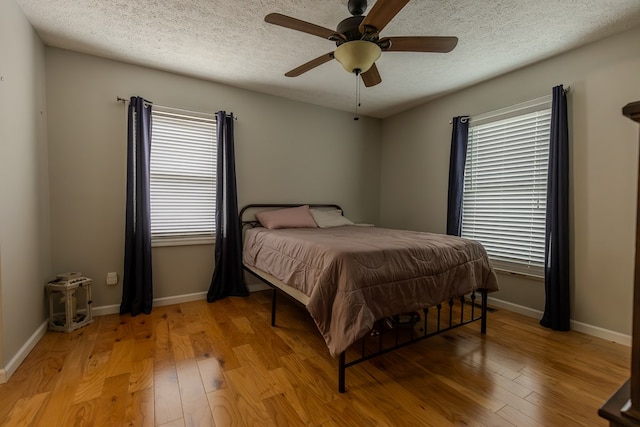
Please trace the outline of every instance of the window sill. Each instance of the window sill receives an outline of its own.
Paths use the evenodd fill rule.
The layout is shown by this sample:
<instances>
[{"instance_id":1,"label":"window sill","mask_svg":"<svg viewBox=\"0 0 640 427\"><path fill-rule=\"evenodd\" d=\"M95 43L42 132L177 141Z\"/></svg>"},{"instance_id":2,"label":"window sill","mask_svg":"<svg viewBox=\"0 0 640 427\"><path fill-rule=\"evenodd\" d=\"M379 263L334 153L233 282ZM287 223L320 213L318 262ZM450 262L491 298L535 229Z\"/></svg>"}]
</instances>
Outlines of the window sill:
<instances>
[{"instance_id":1,"label":"window sill","mask_svg":"<svg viewBox=\"0 0 640 427\"><path fill-rule=\"evenodd\" d=\"M154 247L183 246L204 245L211 245L215 244L215 237L208 236L206 237L193 237L159 238L152 240L151 246Z\"/></svg>"},{"instance_id":2,"label":"window sill","mask_svg":"<svg viewBox=\"0 0 640 427\"><path fill-rule=\"evenodd\" d=\"M497 273L509 275L527 279L531 280L544 282L545 278L542 276L534 275L534 274L515 271L499 267L494 267L494 269Z\"/></svg>"}]
</instances>

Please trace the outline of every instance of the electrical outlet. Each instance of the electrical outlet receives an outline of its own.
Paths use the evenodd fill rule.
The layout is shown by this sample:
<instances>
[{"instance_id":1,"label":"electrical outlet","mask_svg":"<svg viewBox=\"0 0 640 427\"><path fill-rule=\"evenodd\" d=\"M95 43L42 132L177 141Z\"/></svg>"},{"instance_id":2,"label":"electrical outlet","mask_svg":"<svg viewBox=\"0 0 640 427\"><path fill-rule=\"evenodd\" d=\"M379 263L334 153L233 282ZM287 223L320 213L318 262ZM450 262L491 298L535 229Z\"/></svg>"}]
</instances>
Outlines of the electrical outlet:
<instances>
[{"instance_id":1,"label":"electrical outlet","mask_svg":"<svg viewBox=\"0 0 640 427\"><path fill-rule=\"evenodd\" d=\"M110 286L113 286L118 284L118 276L117 272L108 272L106 278L106 284Z\"/></svg>"}]
</instances>

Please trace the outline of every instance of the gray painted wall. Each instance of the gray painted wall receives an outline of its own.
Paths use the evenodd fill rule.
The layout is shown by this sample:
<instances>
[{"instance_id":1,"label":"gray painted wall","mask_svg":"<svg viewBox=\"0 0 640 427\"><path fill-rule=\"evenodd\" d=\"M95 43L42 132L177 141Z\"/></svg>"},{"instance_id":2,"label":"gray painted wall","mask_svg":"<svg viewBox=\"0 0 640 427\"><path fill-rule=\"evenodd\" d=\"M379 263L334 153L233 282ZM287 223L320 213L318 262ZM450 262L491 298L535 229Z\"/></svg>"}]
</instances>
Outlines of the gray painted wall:
<instances>
[{"instance_id":1,"label":"gray painted wall","mask_svg":"<svg viewBox=\"0 0 640 427\"><path fill-rule=\"evenodd\" d=\"M14 1L1 1L0 7L0 249L0 370L5 367L45 320L44 286L50 278L50 249L47 150L45 96L45 69L44 46Z\"/></svg>"},{"instance_id":2,"label":"gray painted wall","mask_svg":"<svg viewBox=\"0 0 640 427\"><path fill-rule=\"evenodd\" d=\"M47 96L51 203L52 264L54 272L79 271L94 279L93 294L95 307L120 304L122 286L106 287L106 272L117 271L122 277L123 264L126 161L126 106L115 97L142 96L157 104L196 111L213 112L225 110L238 116L235 127L239 204L266 202L334 202L343 206L347 215L355 221L377 222L379 217L381 130L381 120L365 118L354 122L352 114L337 111L195 79L54 48L46 48ZM213 269L213 245L155 247L153 251L154 297L159 298L202 292L208 289Z\"/></svg>"},{"instance_id":3,"label":"gray painted wall","mask_svg":"<svg viewBox=\"0 0 640 427\"><path fill-rule=\"evenodd\" d=\"M570 86L569 107L571 166L571 307L573 320L624 334L631 334L631 304L633 292L633 282L638 144L638 126L621 115L621 108L627 103L640 99L640 28L638 28L469 88L387 119L383 123L381 222L387 226L445 233L449 157L451 130L449 123L452 117L464 114L474 115L505 107L549 94L553 85L562 84ZM543 282L500 274L500 289L495 298L535 310L544 310L544 287Z\"/></svg>"}]
</instances>

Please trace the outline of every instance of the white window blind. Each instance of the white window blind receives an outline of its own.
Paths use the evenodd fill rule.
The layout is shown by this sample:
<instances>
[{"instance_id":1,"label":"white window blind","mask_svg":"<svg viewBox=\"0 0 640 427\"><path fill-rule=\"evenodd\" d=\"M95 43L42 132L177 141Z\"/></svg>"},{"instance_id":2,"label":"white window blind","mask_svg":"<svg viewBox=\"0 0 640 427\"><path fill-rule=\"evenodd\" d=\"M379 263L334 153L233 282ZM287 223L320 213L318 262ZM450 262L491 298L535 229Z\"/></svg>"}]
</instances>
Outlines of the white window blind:
<instances>
[{"instance_id":1,"label":"white window blind","mask_svg":"<svg viewBox=\"0 0 640 427\"><path fill-rule=\"evenodd\" d=\"M546 104L544 109L476 125L471 120L465 170L463 203L462 236L480 241L485 247L495 267L536 276L544 276L544 253L547 177L551 110Z\"/></svg>"},{"instance_id":2,"label":"white window blind","mask_svg":"<svg viewBox=\"0 0 640 427\"><path fill-rule=\"evenodd\" d=\"M152 112L152 134L150 168L151 231L154 242L181 239L213 238L215 230L215 222L214 218L216 189L216 122L214 117L205 115L199 116L154 106Z\"/></svg>"}]
</instances>

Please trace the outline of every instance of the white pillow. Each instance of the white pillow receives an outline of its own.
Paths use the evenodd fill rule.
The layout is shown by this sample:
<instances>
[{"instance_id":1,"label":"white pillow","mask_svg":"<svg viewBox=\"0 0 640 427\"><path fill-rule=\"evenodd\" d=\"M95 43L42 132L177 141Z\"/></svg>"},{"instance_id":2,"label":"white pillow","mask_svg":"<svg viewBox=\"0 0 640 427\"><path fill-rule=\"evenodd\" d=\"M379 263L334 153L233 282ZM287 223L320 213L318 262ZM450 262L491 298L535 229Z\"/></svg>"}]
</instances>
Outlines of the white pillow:
<instances>
[{"instance_id":1,"label":"white pillow","mask_svg":"<svg viewBox=\"0 0 640 427\"><path fill-rule=\"evenodd\" d=\"M353 225L353 222L342 215L342 211L337 209L330 210L310 209L311 214L314 220L319 228L326 228L342 226L349 225Z\"/></svg>"}]
</instances>

